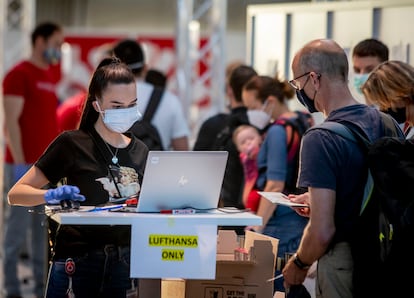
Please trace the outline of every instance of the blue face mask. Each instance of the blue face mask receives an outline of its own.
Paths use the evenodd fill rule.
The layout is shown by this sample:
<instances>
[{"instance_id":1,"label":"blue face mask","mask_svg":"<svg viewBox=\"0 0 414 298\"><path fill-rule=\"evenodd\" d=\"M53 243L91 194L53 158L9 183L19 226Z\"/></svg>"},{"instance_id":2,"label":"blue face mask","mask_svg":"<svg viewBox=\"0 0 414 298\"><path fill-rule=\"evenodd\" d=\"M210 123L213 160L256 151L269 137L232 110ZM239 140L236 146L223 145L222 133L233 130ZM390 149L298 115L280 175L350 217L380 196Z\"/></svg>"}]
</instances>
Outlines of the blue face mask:
<instances>
[{"instance_id":1,"label":"blue face mask","mask_svg":"<svg viewBox=\"0 0 414 298\"><path fill-rule=\"evenodd\" d=\"M48 47L43 53L44 58L46 59L48 63L54 65L59 63L61 59L61 54L60 50L57 49L52 47Z\"/></svg>"},{"instance_id":2,"label":"blue face mask","mask_svg":"<svg viewBox=\"0 0 414 298\"><path fill-rule=\"evenodd\" d=\"M314 104L314 100L310 99L307 95L303 89L299 89L301 90L296 90L296 94L299 101L305 108L307 108L310 113L318 112Z\"/></svg>"},{"instance_id":3,"label":"blue face mask","mask_svg":"<svg viewBox=\"0 0 414 298\"><path fill-rule=\"evenodd\" d=\"M363 94L362 90L361 89L362 85L366 82L369 76L369 73L365 73L367 74L355 74L354 77L354 87L357 91L359 94Z\"/></svg>"}]
</instances>

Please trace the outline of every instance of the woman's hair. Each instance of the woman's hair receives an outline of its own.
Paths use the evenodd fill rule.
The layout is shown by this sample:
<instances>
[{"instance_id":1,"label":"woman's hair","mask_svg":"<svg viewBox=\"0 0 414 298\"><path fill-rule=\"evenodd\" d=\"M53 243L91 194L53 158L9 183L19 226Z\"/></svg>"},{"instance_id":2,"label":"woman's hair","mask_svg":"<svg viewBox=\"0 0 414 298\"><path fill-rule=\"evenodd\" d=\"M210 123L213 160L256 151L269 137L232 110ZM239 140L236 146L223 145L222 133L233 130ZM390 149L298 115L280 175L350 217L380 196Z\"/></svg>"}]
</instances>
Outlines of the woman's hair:
<instances>
[{"instance_id":1,"label":"woman's hair","mask_svg":"<svg viewBox=\"0 0 414 298\"><path fill-rule=\"evenodd\" d=\"M382 63L375 68L361 88L366 98L370 101L379 105L381 110L390 108L392 103L401 103L401 100L407 104L414 104L414 68L410 65L401 61L387 61Z\"/></svg>"},{"instance_id":2,"label":"woman's hair","mask_svg":"<svg viewBox=\"0 0 414 298\"><path fill-rule=\"evenodd\" d=\"M99 116L99 113L93 108L92 102L98 99L101 99L104 92L109 84L128 84L135 83L135 77L129 68L116 57L106 58L101 61L94 73L91 79L86 102L85 102L81 119L79 129L86 131L91 130Z\"/></svg>"},{"instance_id":3,"label":"woman's hair","mask_svg":"<svg viewBox=\"0 0 414 298\"><path fill-rule=\"evenodd\" d=\"M244 86L243 89L247 91L253 90L257 90L257 98L261 100L263 104L269 96L275 96L279 101L283 103L287 99L291 99L295 93L294 89L291 87L287 81L281 81L277 78L272 78L268 76L264 76L256 75L249 80Z\"/></svg>"},{"instance_id":4,"label":"woman's hair","mask_svg":"<svg viewBox=\"0 0 414 298\"><path fill-rule=\"evenodd\" d=\"M242 103L242 92L244 84L253 77L257 75L257 73L254 69L253 67L246 65L242 64L238 66L237 66L230 72L229 77L229 85L232 90L234 97L234 98L237 102Z\"/></svg>"}]
</instances>

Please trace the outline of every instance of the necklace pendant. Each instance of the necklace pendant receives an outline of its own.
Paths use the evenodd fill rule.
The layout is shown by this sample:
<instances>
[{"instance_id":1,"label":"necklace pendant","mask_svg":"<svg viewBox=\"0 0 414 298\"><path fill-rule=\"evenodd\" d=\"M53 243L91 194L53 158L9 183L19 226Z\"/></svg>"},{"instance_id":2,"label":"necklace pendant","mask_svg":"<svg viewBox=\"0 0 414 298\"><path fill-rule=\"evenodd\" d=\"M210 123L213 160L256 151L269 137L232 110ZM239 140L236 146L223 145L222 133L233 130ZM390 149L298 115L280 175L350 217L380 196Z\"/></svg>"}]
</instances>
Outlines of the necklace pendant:
<instances>
[{"instance_id":1,"label":"necklace pendant","mask_svg":"<svg viewBox=\"0 0 414 298\"><path fill-rule=\"evenodd\" d=\"M113 164L117 164L118 163L118 159L117 156L113 156L112 161Z\"/></svg>"}]
</instances>

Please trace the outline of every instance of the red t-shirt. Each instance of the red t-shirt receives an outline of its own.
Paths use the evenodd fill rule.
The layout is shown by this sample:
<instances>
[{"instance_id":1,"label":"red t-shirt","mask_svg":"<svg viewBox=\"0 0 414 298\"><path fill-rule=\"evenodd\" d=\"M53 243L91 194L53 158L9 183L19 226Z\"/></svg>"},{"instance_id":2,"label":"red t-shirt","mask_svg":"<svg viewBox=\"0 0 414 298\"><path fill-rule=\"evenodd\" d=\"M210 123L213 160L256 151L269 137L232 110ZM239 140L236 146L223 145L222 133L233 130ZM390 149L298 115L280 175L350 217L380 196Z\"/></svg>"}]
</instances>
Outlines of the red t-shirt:
<instances>
[{"instance_id":1,"label":"red t-shirt","mask_svg":"<svg viewBox=\"0 0 414 298\"><path fill-rule=\"evenodd\" d=\"M61 131L77 129L81 118L83 105L86 98L86 92L81 92L67 99L58 107L57 112L57 118L59 130Z\"/></svg>"},{"instance_id":2,"label":"red t-shirt","mask_svg":"<svg viewBox=\"0 0 414 298\"><path fill-rule=\"evenodd\" d=\"M23 61L14 66L6 75L3 81L3 95L20 96L24 98L24 103L22 112L19 121L23 150L26 163L34 163L40 156L51 142L58 134L58 130L56 116L56 109L58 104L58 100L55 91L57 81L56 74L53 68L47 70L39 68L28 61ZM7 143L6 148L5 161L8 163L13 163L13 158Z\"/></svg>"}]
</instances>

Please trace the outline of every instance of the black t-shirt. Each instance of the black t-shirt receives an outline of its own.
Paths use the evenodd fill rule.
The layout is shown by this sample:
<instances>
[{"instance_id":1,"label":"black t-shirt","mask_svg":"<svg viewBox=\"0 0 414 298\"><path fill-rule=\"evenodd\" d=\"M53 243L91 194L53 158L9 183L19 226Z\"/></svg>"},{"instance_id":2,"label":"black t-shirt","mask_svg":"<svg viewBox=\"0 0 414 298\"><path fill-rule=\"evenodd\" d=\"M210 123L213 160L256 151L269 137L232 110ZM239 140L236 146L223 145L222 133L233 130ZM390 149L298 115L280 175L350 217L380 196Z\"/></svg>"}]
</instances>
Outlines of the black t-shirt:
<instances>
[{"instance_id":1,"label":"black t-shirt","mask_svg":"<svg viewBox=\"0 0 414 298\"><path fill-rule=\"evenodd\" d=\"M226 166L223 182L221 193L221 201L224 207L231 207L244 208L242 201L242 197L244 181L243 167L236 146L232 140L232 134L237 127L243 124L249 124L247 116L247 107L239 107L232 110L230 116L227 120L226 126L229 128L229 138L223 149L229 152L228 159Z\"/></svg>"},{"instance_id":2,"label":"black t-shirt","mask_svg":"<svg viewBox=\"0 0 414 298\"><path fill-rule=\"evenodd\" d=\"M198 133L193 149L195 151L212 150L212 145L213 145L218 134L225 126L230 115L224 113L220 113L209 118L202 124Z\"/></svg>"},{"instance_id":3,"label":"black t-shirt","mask_svg":"<svg viewBox=\"0 0 414 298\"><path fill-rule=\"evenodd\" d=\"M41 170L51 183L56 184L62 179L66 178L66 184L79 186L80 192L87 198L81 205L99 205L107 203L111 200L121 197L132 197L138 195L143 175L148 149L143 143L131 135L131 142L127 147L118 149L117 155L118 161L117 166L111 162L113 155L117 150L111 146L109 151L99 134L94 130L89 133L79 130L65 131L53 141L34 165ZM88 226L84 225L74 226L62 225L57 229L55 242L55 253L57 257L77 256L91 249L107 244L130 245L130 226Z\"/></svg>"},{"instance_id":4,"label":"black t-shirt","mask_svg":"<svg viewBox=\"0 0 414 298\"><path fill-rule=\"evenodd\" d=\"M242 201L242 194L244 182L243 169L239 156L239 153L235 145L232 140L232 134L235 129L242 124L249 124L246 107L238 107L232 109L230 114L218 114L206 120L201 127L195 144L193 150L198 151L205 150L209 151L220 150L229 151L220 197L220 205L226 207L231 207L244 208ZM224 137L219 136L224 132Z\"/></svg>"},{"instance_id":5,"label":"black t-shirt","mask_svg":"<svg viewBox=\"0 0 414 298\"><path fill-rule=\"evenodd\" d=\"M354 235L353 230L360 217L359 213L364 195L364 189L366 182L368 168L366 154L360 145L350 141L331 131L318 129L307 132L302 141L300 161L300 173L298 181L298 185L304 188L312 187L335 190L335 234L332 243L337 243L343 241L350 241ZM374 141L384 136L384 125L381 121L381 116L376 108L360 104L340 108L331 112L325 121L344 122L352 123L366 135L370 141ZM372 220L379 222L378 218ZM317 175L314 174L317 168ZM324 198L315 198L321 200Z\"/></svg>"}]
</instances>

